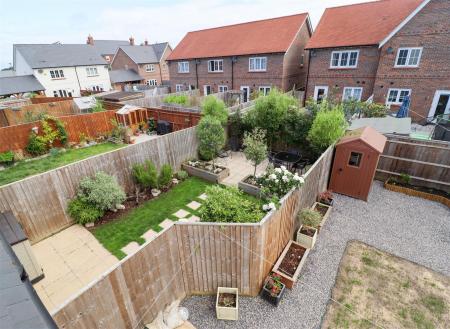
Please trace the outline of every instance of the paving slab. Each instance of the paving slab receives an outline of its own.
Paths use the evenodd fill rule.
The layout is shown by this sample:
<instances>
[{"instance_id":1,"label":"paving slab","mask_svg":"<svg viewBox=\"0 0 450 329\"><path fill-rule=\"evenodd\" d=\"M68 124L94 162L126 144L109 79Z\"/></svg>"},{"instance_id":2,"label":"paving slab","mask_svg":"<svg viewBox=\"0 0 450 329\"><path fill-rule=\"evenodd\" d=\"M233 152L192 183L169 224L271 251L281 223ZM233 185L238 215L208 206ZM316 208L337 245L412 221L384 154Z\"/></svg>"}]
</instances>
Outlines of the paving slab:
<instances>
[{"instance_id":1,"label":"paving slab","mask_svg":"<svg viewBox=\"0 0 450 329\"><path fill-rule=\"evenodd\" d=\"M158 234L158 233L151 229L148 230L148 231L144 233L141 237L145 239L146 242L153 240Z\"/></svg>"},{"instance_id":2,"label":"paving slab","mask_svg":"<svg viewBox=\"0 0 450 329\"><path fill-rule=\"evenodd\" d=\"M199 199L204 200L208 199L207 198L207 195L204 193L200 195L199 198Z\"/></svg>"},{"instance_id":3,"label":"paving slab","mask_svg":"<svg viewBox=\"0 0 450 329\"><path fill-rule=\"evenodd\" d=\"M168 228L174 224L174 221L173 221L169 219L165 219L164 221L159 224L159 226L163 228L164 229Z\"/></svg>"},{"instance_id":4,"label":"paving slab","mask_svg":"<svg viewBox=\"0 0 450 329\"><path fill-rule=\"evenodd\" d=\"M187 207L191 208L189 209L198 210L196 209L200 208L201 205L202 204L196 201L191 201L191 202L187 204Z\"/></svg>"},{"instance_id":5,"label":"paving slab","mask_svg":"<svg viewBox=\"0 0 450 329\"><path fill-rule=\"evenodd\" d=\"M190 213L187 211L183 209L181 209L176 212L176 213L172 214L178 218L183 218L187 217Z\"/></svg>"},{"instance_id":6,"label":"paving slab","mask_svg":"<svg viewBox=\"0 0 450 329\"><path fill-rule=\"evenodd\" d=\"M121 249L124 253L128 255L132 254L137 251L140 247L140 246L137 242L133 241L134 242L131 242Z\"/></svg>"}]
</instances>

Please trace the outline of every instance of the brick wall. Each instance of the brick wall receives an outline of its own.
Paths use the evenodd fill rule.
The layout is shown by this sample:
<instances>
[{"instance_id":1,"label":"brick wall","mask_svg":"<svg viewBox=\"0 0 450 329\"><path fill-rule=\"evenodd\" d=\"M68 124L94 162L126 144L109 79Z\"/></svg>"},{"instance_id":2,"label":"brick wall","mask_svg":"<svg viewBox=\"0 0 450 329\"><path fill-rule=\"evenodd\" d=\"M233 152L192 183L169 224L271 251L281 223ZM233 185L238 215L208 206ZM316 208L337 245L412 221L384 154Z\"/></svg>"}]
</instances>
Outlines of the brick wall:
<instances>
[{"instance_id":1,"label":"brick wall","mask_svg":"<svg viewBox=\"0 0 450 329\"><path fill-rule=\"evenodd\" d=\"M138 72L138 65L132 61L130 57L121 49L119 49L111 65L112 70L127 69L132 69Z\"/></svg>"}]
</instances>

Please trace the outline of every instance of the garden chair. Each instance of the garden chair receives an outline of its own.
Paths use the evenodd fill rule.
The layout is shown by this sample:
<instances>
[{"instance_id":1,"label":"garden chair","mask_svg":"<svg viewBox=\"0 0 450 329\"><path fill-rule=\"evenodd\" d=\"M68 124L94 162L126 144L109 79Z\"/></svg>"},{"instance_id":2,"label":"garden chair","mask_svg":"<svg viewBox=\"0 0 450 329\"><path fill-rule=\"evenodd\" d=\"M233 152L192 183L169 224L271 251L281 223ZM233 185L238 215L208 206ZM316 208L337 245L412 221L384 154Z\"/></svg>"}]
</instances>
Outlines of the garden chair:
<instances>
[{"instance_id":1,"label":"garden chair","mask_svg":"<svg viewBox=\"0 0 450 329\"><path fill-rule=\"evenodd\" d=\"M306 160L308 159L303 159L294 163L291 168L291 172L294 173L298 173L303 174L303 172L307 164L308 164Z\"/></svg>"}]
</instances>

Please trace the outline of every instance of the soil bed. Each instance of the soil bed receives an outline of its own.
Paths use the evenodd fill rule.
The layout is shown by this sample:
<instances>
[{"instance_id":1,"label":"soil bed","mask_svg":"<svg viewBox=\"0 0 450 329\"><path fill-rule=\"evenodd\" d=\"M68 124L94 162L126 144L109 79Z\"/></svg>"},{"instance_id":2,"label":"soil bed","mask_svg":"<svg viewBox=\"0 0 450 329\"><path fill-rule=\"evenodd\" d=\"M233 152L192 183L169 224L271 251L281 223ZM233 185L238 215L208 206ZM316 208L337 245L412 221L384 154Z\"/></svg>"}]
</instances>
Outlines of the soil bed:
<instances>
[{"instance_id":1,"label":"soil bed","mask_svg":"<svg viewBox=\"0 0 450 329\"><path fill-rule=\"evenodd\" d=\"M218 306L223 307L236 307L236 295L231 293L219 293Z\"/></svg>"},{"instance_id":2,"label":"soil bed","mask_svg":"<svg viewBox=\"0 0 450 329\"><path fill-rule=\"evenodd\" d=\"M399 186L415 190L421 192L429 193L432 194L444 197L448 199L450 199L450 193L448 193L444 191L431 188L424 187L411 185L393 178L388 178L387 183L392 185Z\"/></svg>"},{"instance_id":3,"label":"soil bed","mask_svg":"<svg viewBox=\"0 0 450 329\"><path fill-rule=\"evenodd\" d=\"M292 243L288 250L278 269L281 272L291 277L293 277L297 269L306 250L306 249L300 246L293 244Z\"/></svg>"},{"instance_id":4,"label":"soil bed","mask_svg":"<svg viewBox=\"0 0 450 329\"><path fill-rule=\"evenodd\" d=\"M315 207L315 211L316 209L322 216L323 217L327 212L329 208L328 207L317 204Z\"/></svg>"},{"instance_id":5,"label":"soil bed","mask_svg":"<svg viewBox=\"0 0 450 329\"><path fill-rule=\"evenodd\" d=\"M244 184L245 183L259 187L261 186L257 183L257 182L254 176L249 176L244 180Z\"/></svg>"},{"instance_id":6,"label":"soil bed","mask_svg":"<svg viewBox=\"0 0 450 329\"><path fill-rule=\"evenodd\" d=\"M301 230L300 231L301 234L304 234L308 236L313 237L316 231L311 228L309 228L302 226Z\"/></svg>"}]
</instances>

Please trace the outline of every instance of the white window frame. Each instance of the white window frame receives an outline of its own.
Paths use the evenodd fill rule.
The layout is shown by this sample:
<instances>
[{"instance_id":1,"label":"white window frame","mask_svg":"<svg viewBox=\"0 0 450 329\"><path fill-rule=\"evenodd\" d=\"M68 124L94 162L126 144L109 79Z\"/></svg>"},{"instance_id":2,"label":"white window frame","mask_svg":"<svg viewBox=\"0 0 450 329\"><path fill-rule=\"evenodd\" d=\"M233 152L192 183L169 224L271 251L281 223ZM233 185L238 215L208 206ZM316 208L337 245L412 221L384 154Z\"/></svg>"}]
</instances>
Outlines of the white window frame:
<instances>
[{"instance_id":1,"label":"white window frame","mask_svg":"<svg viewBox=\"0 0 450 329\"><path fill-rule=\"evenodd\" d=\"M218 92L227 92L228 90L228 86L226 85L219 85L218 88Z\"/></svg>"},{"instance_id":2,"label":"white window frame","mask_svg":"<svg viewBox=\"0 0 450 329\"><path fill-rule=\"evenodd\" d=\"M314 93L314 100L317 101L317 98L319 89L323 89L325 90L324 94L324 98L327 98L328 94L328 86L315 86Z\"/></svg>"},{"instance_id":3,"label":"white window frame","mask_svg":"<svg viewBox=\"0 0 450 329\"><path fill-rule=\"evenodd\" d=\"M148 72L154 72L155 70L154 64L146 64L145 67L145 71Z\"/></svg>"},{"instance_id":4,"label":"white window frame","mask_svg":"<svg viewBox=\"0 0 450 329\"><path fill-rule=\"evenodd\" d=\"M223 59L214 59L212 60L208 60L208 72L211 73L219 73L223 72ZM210 62L211 63L213 63L213 70L211 70ZM217 70L216 68L217 65ZM221 70L220 68L221 66Z\"/></svg>"},{"instance_id":5,"label":"white window frame","mask_svg":"<svg viewBox=\"0 0 450 329\"><path fill-rule=\"evenodd\" d=\"M436 109L437 107L440 96L445 95L450 95L450 90L436 90L435 94L434 95L433 101L429 111L428 118L434 118ZM449 115L450 113L450 99L444 111L444 115Z\"/></svg>"},{"instance_id":6,"label":"white window frame","mask_svg":"<svg viewBox=\"0 0 450 329\"><path fill-rule=\"evenodd\" d=\"M357 68L358 64L359 56L360 49L356 50L350 50L336 51L332 51L331 54L330 64L330 68L336 69L345 68ZM343 53L348 53L347 64L345 65L341 65L341 61ZM353 53L355 52L357 53L356 58L355 65L350 65L351 52L352 53ZM333 65L333 60L334 54L339 54L338 59L338 65Z\"/></svg>"},{"instance_id":7,"label":"white window frame","mask_svg":"<svg viewBox=\"0 0 450 329\"><path fill-rule=\"evenodd\" d=\"M189 73L189 61L182 61L177 63L178 65L178 73Z\"/></svg>"},{"instance_id":8,"label":"white window frame","mask_svg":"<svg viewBox=\"0 0 450 329\"><path fill-rule=\"evenodd\" d=\"M270 91L271 89L271 86L259 86L258 90L260 91L258 92L262 92L265 97Z\"/></svg>"},{"instance_id":9,"label":"white window frame","mask_svg":"<svg viewBox=\"0 0 450 329\"><path fill-rule=\"evenodd\" d=\"M344 87L343 90L342 97L342 101L345 101L345 91L349 89L351 90L351 93L350 98L359 101L361 101L363 90L363 88L361 87ZM354 94L355 90L359 90L361 91L360 96L357 100L357 98L354 98Z\"/></svg>"},{"instance_id":10,"label":"white window frame","mask_svg":"<svg viewBox=\"0 0 450 329\"><path fill-rule=\"evenodd\" d=\"M403 91L408 91L408 96L410 96L411 98L412 89L402 88L389 88L386 98L386 102L385 104L389 106L392 105L401 105L403 101L399 101L400 97L400 93ZM395 101L389 101L390 92L395 90L398 91Z\"/></svg>"},{"instance_id":11,"label":"white window frame","mask_svg":"<svg viewBox=\"0 0 450 329\"><path fill-rule=\"evenodd\" d=\"M58 79L65 78L63 70L57 69L53 70L48 71L50 72L51 79Z\"/></svg>"},{"instance_id":12,"label":"white window frame","mask_svg":"<svg viewBox=\"0 0 450 329\"><path fill-rule=\"evenodd\" d=\"M86 72L88 77L92 77L100 75L98 73L98 69L95 67L86 67Z\"/></svg>"},{"instance_id":13,"label":"white window frame","mask_svg":"<svg viewBox=\"0 0 450 329\"><path fill-rule=\"evenodd\" d=\"M267 70L267 57L250 57L249 60L249 72L266 72ZM255 67L258 65L256 65L259 60L259 68ZM252 61L253 63L253 69L252 66ZM264 67L263 65L264 62Z\"/></svg>"},{"instance_id":14,"label":"white window frame","mask_svg":"<svg viewBox=\"0 0 450 329\"><path fill-rule=\"evenodd\" d=\"M176 84L175 86L175 90L176 92L180 92L184 90L184 88L183 84Z\"/></svg>"},{"instance_id":15,"label":"white window frame","mask_svg":"<svg viewBox=\"0 0 450 329\"><path fill-rule=\"evenodd\" d=\"M203 88L204 92L204 96L205 96L209 95L213 93L213 89L212 89L211 85L204 85ZM207 89L209 86L210 92L211 93L207 93Z\"/></svg>"},{"instance_id":16,"label":"white window frame","mask_svg":"<svg viewBox=\"0 0 450 329\"><path fill-rule=\"evenodd\" d=\"M157 86L157 80L155 79L147 79L146 82L147 85L152 86Z\"/></svg>"},{"instance_id":17,"label":"white window frame","mask_svg":"<svg viewBox=\"0 0 450 329\"><path fill-rule=\"evenodd\" d=\"M423 47L403 47L398 49L394 65L395 68L412 68L419 67L423 50ZM412 50L419 50L419 55L418 59L417 64L413 65L410 65L409 63L411 56ZM405 64L403 65L399 65L398 62L399 57L400 53L402 50L406 50L408 51Z\"/></svg>"}]
</instances>

